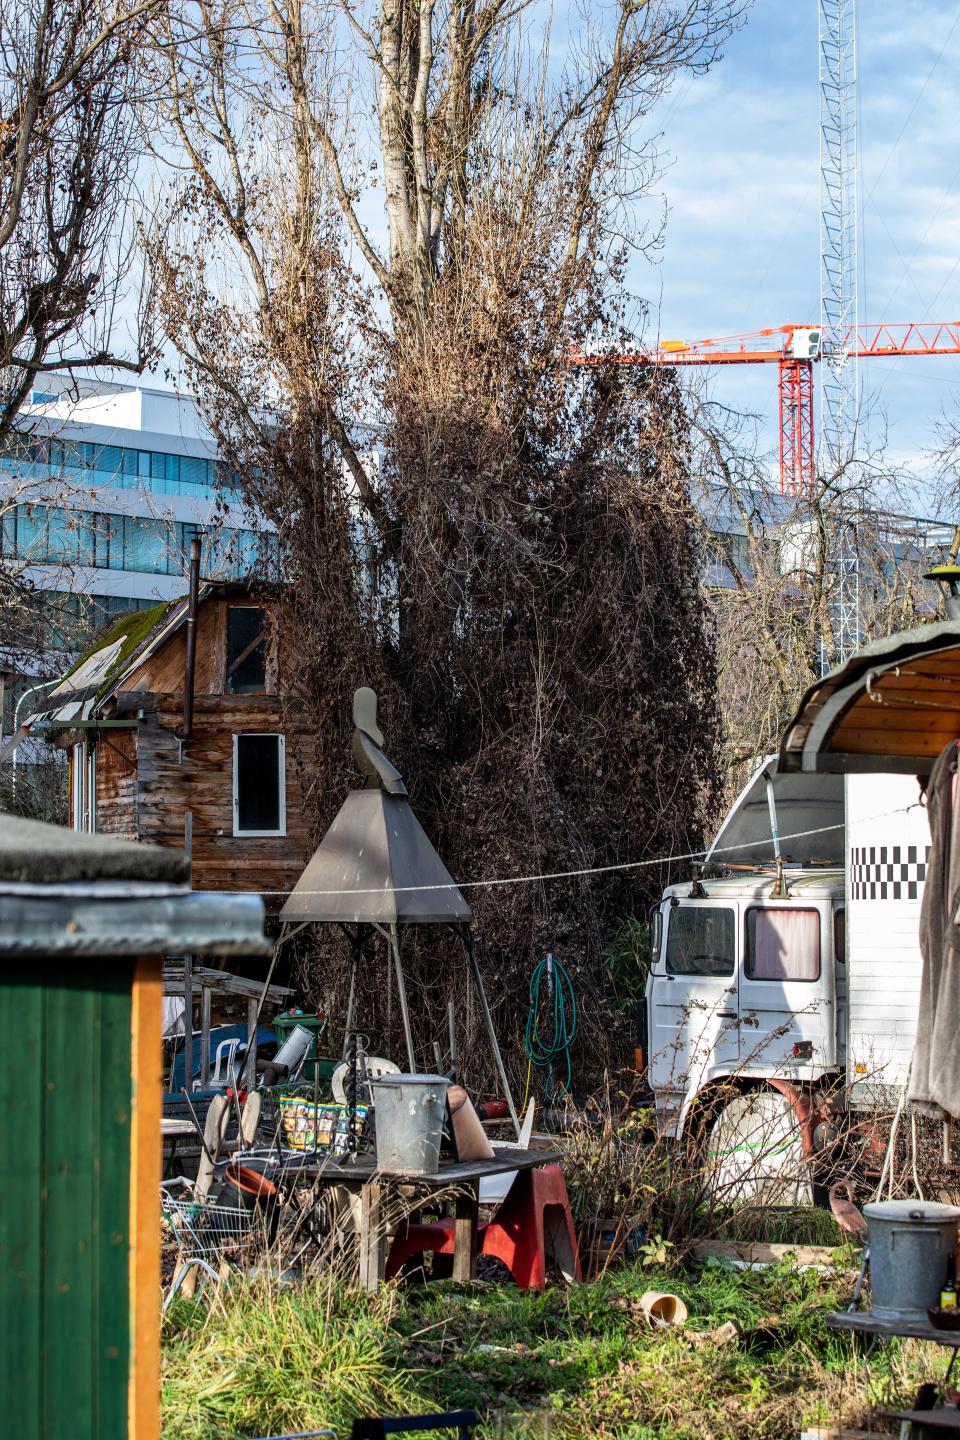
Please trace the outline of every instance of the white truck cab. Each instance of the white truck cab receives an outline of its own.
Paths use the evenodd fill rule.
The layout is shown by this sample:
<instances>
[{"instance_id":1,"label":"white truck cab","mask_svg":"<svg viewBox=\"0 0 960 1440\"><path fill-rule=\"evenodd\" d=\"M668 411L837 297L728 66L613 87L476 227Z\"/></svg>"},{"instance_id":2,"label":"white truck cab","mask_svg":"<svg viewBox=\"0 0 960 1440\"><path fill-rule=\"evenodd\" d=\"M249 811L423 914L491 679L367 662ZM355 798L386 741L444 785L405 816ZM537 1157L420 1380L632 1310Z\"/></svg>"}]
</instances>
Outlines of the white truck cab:
<instances>
[{"instance_id":1,"label":"white truck cab","mask_svg":"<svg viewBox=\"0 0 960 1440\"><path fill-rule=\"evenodd\" d=\"M746 1094L754 1111L764 1103L800 1136L808 1160L821 1140L827 1143L835 1110L894 1106L907 1078L915 1034L921 966L917 931L930 840L916 778L903 775L779 774L773 757L758 769L723 822L700 876L669 886L651 913L650 967L647 980L648 1074L661 1134L682 1136L696 1104L721 1092L738 1113L727 1131L744 1151Z\"/></svg>"},{"instance_id":2,"label":"white truck cab","mask_svg":"<svg viewBox=\"0 0 960 1440\"><path fill-rule=\"evenodd\" d=\"M649 1082L653 1090L661 1128L669 1134L682 1127L691 1101L712 1083L734 1077L779 1077L810 1083L838 1073L842 1060L842 1038L838 1015L846 1000L842 969L844 954L844 870L835 868L817 872L786 870L780 883L775 871L688 882L669 887L652 916L648 1000Z\"/></svg>"}]
</instances>

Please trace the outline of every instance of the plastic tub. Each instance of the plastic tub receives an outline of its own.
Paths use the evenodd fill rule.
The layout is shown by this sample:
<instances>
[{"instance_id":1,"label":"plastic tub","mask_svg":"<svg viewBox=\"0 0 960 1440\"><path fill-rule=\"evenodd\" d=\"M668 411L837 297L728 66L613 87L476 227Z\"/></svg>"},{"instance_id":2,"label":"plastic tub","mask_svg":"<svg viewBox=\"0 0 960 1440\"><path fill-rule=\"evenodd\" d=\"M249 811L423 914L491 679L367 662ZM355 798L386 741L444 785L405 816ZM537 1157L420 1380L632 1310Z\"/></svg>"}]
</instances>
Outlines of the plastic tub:
<instances>
[{"instance_id":1,"label":"plastic tub","mask_svg":"<svg viewBox=\"0 0 960 1440\"><path fill-rule=\"evenodd\" d=\"M447 1078L438 1075L398 1074L384 1076L370 1081L375 1106L377 1164L380 1171L405 1175L435 1175L439 1166L439 1154L446 1111Z\"/></svg>"}]
</instances>

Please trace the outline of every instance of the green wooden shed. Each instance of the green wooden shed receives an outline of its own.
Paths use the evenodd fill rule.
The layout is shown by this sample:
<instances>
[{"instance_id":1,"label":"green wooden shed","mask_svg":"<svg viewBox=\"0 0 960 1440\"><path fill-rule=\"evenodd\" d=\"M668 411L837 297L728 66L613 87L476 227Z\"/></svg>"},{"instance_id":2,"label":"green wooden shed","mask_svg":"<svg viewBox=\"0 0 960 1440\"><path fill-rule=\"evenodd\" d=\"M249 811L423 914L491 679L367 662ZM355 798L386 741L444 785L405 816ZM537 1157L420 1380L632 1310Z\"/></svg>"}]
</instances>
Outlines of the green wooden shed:
<instances>
[{"instance_id":1,"label":"green wooden shed","mask_svg":"<svg viewBox=\"0 0 960 1440\"><path fill-rule=\"evenodd\" d=\"M0 1400L1 1432L26 1440L156 1440L159 1430L160 1212L162 1053L162 957L171 954L226 957L268 954L259 898L190 892L188 859L183 853L83 834L0 815Z\"/></svg>"}]
</instances>

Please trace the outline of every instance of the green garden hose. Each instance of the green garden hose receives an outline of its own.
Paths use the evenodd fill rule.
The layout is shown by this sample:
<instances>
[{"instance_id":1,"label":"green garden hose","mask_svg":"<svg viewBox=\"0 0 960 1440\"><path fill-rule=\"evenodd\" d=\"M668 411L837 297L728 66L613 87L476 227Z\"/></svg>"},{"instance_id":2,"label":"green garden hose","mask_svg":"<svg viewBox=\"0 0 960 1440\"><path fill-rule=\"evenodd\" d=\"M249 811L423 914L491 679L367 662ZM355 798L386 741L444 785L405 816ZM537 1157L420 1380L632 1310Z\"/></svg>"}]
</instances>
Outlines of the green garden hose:
<instances>
[{"instance_id":1,"label":"green garden hose","mask_svg":"<svg viewBox=\"0 0 960 1440\"><path fill-rule=\"evenodd\" d=\"M525 1030L525 1049L528 1060L526 1091L521 1109L525 1111L533 1066L547 1070L546 1101L552 1103L559 1087L551 1082L550 1070L558 1060L565 1066L566 1076L561 1087L569 1093L572 1077L570 1050L577 1028L577 1005L572 983L565 967L548 953L532 970L529 986L530 1003ZM545 1018L547 1027L545 1037L541 1013L545 1005L550 1013Z\"/></svg>"}]
</instances>

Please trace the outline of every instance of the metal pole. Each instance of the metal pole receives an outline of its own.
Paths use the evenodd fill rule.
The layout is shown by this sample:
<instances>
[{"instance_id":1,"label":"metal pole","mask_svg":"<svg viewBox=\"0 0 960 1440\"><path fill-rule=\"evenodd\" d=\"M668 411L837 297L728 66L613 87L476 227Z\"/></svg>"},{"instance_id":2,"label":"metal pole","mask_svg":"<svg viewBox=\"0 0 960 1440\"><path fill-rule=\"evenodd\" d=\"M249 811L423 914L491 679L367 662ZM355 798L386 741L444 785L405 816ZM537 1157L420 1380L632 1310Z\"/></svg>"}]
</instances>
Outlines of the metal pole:
<instances>
[{"instance_id":1,"label":"metal pole","mask_svg":"<svg viewBox=\"0 0 960 1440\"><path fill-rule=\"evenodd\" d=\"M469 927L463 927L459 932L466 946L472 974L482 1009L485 1026L505 1095L518 1140L520 1136L520 1126L511 1091L497 1039L476 956L473 937Z\"/></svg>"},{"instance_id":2,"label":"metal pole","mask_svg":"<svg viewBox=\"0 0 960 1440\"><path fill-rule=\"evenodd\" d=\"M247 1089L255 1089L257 1082L256 1064L257 1054L258 1004L257 999L249 999L247 1005L247 1054L242 1076L238 1076L238 1088L242 1088L241 1079L245 1078Z\"/></svg>"},{"instance_id":3,"label":"metal pole","mask_svg":"<svg viewBox=\"0 0 960 1440\"><path fill-rule=\"evenodd\" d=\"M394 958L398 992L409 1064L411 1073L416 1073L416 1067L412 1033L396 925L392 924L389 928L389 939Z\"/></svg>"},{"instance_id":4,"label":"metal pole","mask_svg":"<svg viewBox=\"0 0 960 1440\"><path fill-rule=\"evenodd\" d=\"M548 952L546 958L548 1008L554 1028L551 1038L552 1044L556 1039L555 982L554 968L552 952ZM547 1068L547 1090L551 1104L556 1094L556 1085L555 1068L551 1050L551 1056Z\"/></svg>"},{"instance_id":5,"label":"metal pole","mask_svg":"<svg viewBox=\"0 0 960 1440\"><path fill-rule=\"evenodd\" d=\"M211 1013L211 990L208 985L204 985L202 990L201 1009L201 1088L205 1093L210 1087L210 1045Z\"/></svg>"},{"instance_id":6,"label":"metal pole","mask_svg":"<svg viewBox=\"0 0 960 1440\"><path fill-rule=\"evenodd\" d=\"M186 628L184 686L182 723L175 732L182 741L192 738L193 728L194 695L196 656L196 637L200 574L201 550L199 537L194 536L190 543L189 572L189 592Z\"/></svg>"},{"instance_id":7,"label":"metal pole","mask_svg":"<svg viewBox=\"0 0 960 1440\"><path fill-rule=\"evenodd\" d=\"M345 1023L343 1055L345 1059L348 1051L349 1036L353 1028L357 976L362 944L362 932L359 928L355 937L346 932L351 945L352 957L351 979Z\"/></svg>"},{"instance_id":8,"label":"metal pole","mask_svg":"<svg viewBox=\"0 0 960 1440\"><path fill-rule=\"evenodd\" d=\"M184 1038L184 1082L189 1089L193 1076L193 954L185 954L184 959L184 1009L183 1016Z\"/></svg>"},{"instance_id":9,"label":"metal pole","mask_svg":"<svg viewBox=\"0 0 960 1440\"><path fill-rule=\"evenodd\" d=\"M457 1065L454 1004L453 997L448 997L448 1023L450 1068L456 1079Z\"/></svg>"}]
</instances>

